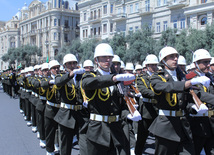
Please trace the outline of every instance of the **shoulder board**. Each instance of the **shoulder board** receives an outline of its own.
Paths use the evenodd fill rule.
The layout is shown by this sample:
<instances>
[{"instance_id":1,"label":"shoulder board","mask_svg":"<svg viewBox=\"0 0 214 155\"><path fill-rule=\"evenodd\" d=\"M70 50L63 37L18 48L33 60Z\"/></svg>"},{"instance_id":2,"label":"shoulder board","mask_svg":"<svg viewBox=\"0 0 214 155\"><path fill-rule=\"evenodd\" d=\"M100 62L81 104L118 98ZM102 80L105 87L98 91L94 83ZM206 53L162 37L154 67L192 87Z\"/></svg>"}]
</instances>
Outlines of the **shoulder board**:
<instances>
[{"instance_id":1,"label":"shoulder board","mask_svg":"<svg viewBox=\"0 0 214 155\"><path fill-rule=\"evenodd\" d=\"M191 73L186 74L186 79L188 80L193 78L197 76L198 75L194 72L189 72Z\"/></svg>"}]
</instances>

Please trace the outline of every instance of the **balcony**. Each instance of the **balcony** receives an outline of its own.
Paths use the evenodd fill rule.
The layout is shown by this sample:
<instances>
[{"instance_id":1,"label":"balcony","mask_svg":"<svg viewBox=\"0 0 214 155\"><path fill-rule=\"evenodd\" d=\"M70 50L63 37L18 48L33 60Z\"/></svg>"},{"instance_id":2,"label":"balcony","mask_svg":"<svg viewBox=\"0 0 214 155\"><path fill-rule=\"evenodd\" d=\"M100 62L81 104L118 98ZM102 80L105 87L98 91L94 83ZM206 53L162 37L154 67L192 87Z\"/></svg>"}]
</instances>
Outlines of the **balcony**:
<instances>
[{"instance_id":1,"label":"balcony","mask_svg":"<svg viewBox=\"0 0 214 155\"><path fill-rule=\"evenodd\" d=\"M112 20L115 21L119 21L128 19L127 18L127 14L125 13L119 13L115 15L114 15Z\"/></svg>"},{"instance_id":2,"label":"balcony","mask_svg":"<svg viewBox=\"0 0 214 155\"><path fill-rule=\"evenodd\" d=\"M168 8L171 9L175 9L184 7L188 5L188 4L187 0L171 0L169 1L168 2Z\"/></svg>"},{"instance_id":3,"label":"balcony","mask_svg":"<svg viewBox=\"0 0 214 155\"><path fill-rule=\"evenodd\" d=\"M92 24L101 22L101 18L99 17L95 18L91 17L88 18L89 23L91 23Z\"/></svg>"},{"instance_id":4,"label":"balcony","mask_svg":"<svg viewBox=\"0 0 214 155\"><path fill-rule=\"evenodd\" d=\"M70 27L68 26L66 26L62 29L66 32L70 31Z\"/></svg>"},{"instance_id":5,"label":"balcony","mask_svg":"<svg viewBox=\"0 0 214 155\"><path fill-rule=\"evenodd\" d=\"M36 35L36 30L31 30L30 32L30 36L32 36Z\"/></svg>"},{"instance_id":6,"label":"balcony","mask_svg":"<svg viewBox=\"0 0 214 155\"><path fill-rule=\"evenodd\" d=\"M137 14L141 15L145 15L152 14L154 11L153 7L143 7L145 8L140 8L138 11L140 12Z\"/></svg>"}]
</instances>

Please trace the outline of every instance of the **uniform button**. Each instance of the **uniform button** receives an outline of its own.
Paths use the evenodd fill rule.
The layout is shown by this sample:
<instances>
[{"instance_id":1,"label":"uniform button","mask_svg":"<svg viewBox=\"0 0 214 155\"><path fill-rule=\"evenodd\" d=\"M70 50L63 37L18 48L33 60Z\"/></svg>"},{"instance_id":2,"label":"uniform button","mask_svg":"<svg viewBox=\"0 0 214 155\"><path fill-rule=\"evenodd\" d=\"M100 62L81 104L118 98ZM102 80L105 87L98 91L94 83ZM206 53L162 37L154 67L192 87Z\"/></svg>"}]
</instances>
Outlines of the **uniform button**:
<instances>
[{"instance_id":1,"label":"uniform button","mask_svg":"<svg viewBox=\"0 0 214 155\"><path fill-rule=\"evenodd\" d=\"M110 114L113 115L113 113Z\"/></svg>"},{"instance_id":2,"label":"uniform button","mask_svg":"<svg viewBox=\"0 0 214 155\"><path fill-rule=\"evenodd\" d=\"M113 106L113 103L111 103L111 106Z\"/></svg>"}]
</instances>

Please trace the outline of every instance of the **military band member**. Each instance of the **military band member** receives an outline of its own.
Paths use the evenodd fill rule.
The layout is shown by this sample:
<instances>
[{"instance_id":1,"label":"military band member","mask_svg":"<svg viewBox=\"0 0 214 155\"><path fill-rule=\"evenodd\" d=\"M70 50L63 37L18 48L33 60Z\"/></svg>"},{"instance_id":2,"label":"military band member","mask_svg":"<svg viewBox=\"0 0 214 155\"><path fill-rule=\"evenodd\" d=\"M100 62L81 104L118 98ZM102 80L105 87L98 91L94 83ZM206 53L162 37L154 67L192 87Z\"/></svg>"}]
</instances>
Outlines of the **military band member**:
<instances>
[{"instance_id":1,"label":"military band member","mask_svg":"<svg viewBox=\"0 0 214 155\"><path fill-rule=\"evenodd\" d=\"M189 123L184 113L188 106L188 102L183 99L183 95L191 95L184 92L193 85L192 84L206 83L208 81L207 78L197 78L194 80L184 81L180 81L185 77L181 77L179 73L176 71L178 58L178 52L174 48L170 47L164 47L159 54L159 60L163 63L164 67L163 71L154 74L151 78L151 87L154 91L157 96L157 107L159 110L159 114L153 122L149 128L149 131L155 135L156 141L155 154L160 155L185 154L189 154L190 155L194 154L194 146L192 140L192 136Z\"/></svg>"},{"instance_id":2,"label":"military band member","mask_svg":"<svg viewBox=\"0 0 214 155\"><path fill-rule=\"evenodd\" d=\"M200 155L201 152L204 147L204 149L206 154L209 155L213 154L214 144L214 110L213 112L214 106L214 95L208 92L212 92L212 85L210 90L209 88L210 82L207 83L203 85L199 84L196 85L199 89L194 90L194 91L202 102L204 103L200 105L200 109L195 105L191 106L198 112L195 114L191 114L189 119L193 135L194 144L195 148L195 153L196 155ZM193 63L195 64L196 70L193 72L186 75L187 78L190 79L194 80L197 78L202 78L206 77L205 74L207 74L209 70L211 57L208 51L204 49L198 49L200 50L196 50L193 54Z\"/></svg>"},{"instance_id":3,"label":"military band member","mask_svg":"<svg viewBox=\"0 0 214 155\"><path fill-rule=\"evenodd\" d=\"M137 142L136 140L135 154L138 155L142 155L144 148L145 144L149 134L149 130L148 129L149 127L157 116L157 106L156 108L157 101L155 98L155 93L151 90L150 85L150 79L151 75L158 71L157 65L159 62L158 63L158 59L155 55L151 54L147 56L145 60L145 65L147 69L147 70L143 75L141 74L138 75L136 80L137 80L135 84L137 88L140 92L141 93L143 98L140 98L139 102L140 102L139 106L139 110L141 114L142 118L138 123Z\"/></svg>"},{"instance_id":4,"label":"military band member","mask_svg":"<svg viewBox=\"0 0 214 155\"><path fill-rule=\"evenodd\" d=\"M124 146L129 145L127 140L122 129L122 124L120 119L125 119L127 118L138 121L141 118L139 114L135 113L132 115L128 115L129 113L126 105L115 84L119 81L124 81L133 80L135 77L131 74L117 74L119 75L110 74L110 67L112 63L113 51L110 45L102 43L95 48L94 59L98 67L97 71L93 74L91 73L87 73L83 76L82 81L82 86L85 91L86 96L88 100L88 109L90 113L90 118L86 135L87 137L87 143L88 155L101 155L128 154L131 152L126 152Z\"/></svg>"},{"instance_id":5,"label":"military band member","mask_svg":"<svg viewBox=\"0 0 214 155\"><path fill-rule=\"evenodd\" d=\"M83 69L84 67L85 71L92 72L90 71L94 71L94 65L92 61L90 60L85 60L83 64Z\"/></svg>"},{"instance_id":6,"label":"military band member","mask_svg":"<svg viewBox=\"0 0 214 155\"><path fill-rule=\"evenodd\" d=\"M186 70L186 59L181 55L179 55L178 61L178 65L183 73L186 74L187 73Z\"/></svg>"}]
</instances>

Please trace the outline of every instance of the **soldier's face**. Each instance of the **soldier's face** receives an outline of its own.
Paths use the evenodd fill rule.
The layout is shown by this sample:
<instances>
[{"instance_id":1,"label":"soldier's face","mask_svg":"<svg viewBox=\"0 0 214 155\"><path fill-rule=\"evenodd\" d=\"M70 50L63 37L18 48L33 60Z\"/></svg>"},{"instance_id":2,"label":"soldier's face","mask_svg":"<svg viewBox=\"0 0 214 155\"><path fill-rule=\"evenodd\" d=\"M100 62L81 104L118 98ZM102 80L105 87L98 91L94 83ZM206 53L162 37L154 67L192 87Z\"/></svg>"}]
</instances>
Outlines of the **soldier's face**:
<instances>
[{"instance_id":1,"label":"soldier's face","mask_svg":"<svg viewBox=\"0 0 214 155\"><path fill-rule=\"evenodd\" d=\"M119 73L121 65L121 63L119 62L113 62L113 64L117 73Z\"/></svg>"},{"instance_id":2,"label":"soldier's face","mask_svg":"<svg viewBox=\"0 0 214 155\"><path fill-rule=\"evenodd\" d=\"M148 70L153 73L154 72L156 72L158 70L157 65L158 64L148 64L147 67Z\"/></svg>"},{"instance_id":3,"label":"soldier's face","mask_svg":"<svg viewBox=\"0 0 214 155\"><path fill-rule=\"evenodd\" d=\"M177 68L178 54L172 54L167 56L164 58L164 59L166 63L168 66L164 66L167 68L165 69L173 70Z\"/></svg>"},{"instance_id":4,"label":"soldier's face","mask_svg":"<svg viewBox=\"0 0 214 155\"><path fill-rule=\"evenodd\" d=\"M77 62L75 61L72 61L65 63L65 67L69 69L69 70L73 70L73 69L77 68Z\"/></svg>"},{"instance_id":5,"label":"soldier's face","mask_svg":"<svg viewBox=\"0 0 214 155\"><path fill-rule=\"evenodd\" d=\"M180 69L183 71L187 70L186 69L186 66L184 65L179 65Z\"/></svg>"},{"instance_id":6,"label":"soldier's face","mask_svg":"<svg viewBox=\"0 0 214 155\"><path fill-rule=\"evenodd\" d=\"M210 68L211 72L214 72L214 65L212 65L214 64L210 65Z\"/></svg>"},{"instance_id":7,"label":"soldier's face","mask_svg":"<svg viewBox=\"0 0 214 155\"><path fill-rule=\"evenodd\" d=\"M91 66L88 66L84 67L85 71L93 71L93 67Z\"/></svg>"},{"instance_id":8,"label":"soldier's face","mask_svg":"<svg viewBox=\"0 0 214 155\"><path fill-rule=\"evenodd\" d=\"M210 63L210 59L205 59L201 60L197 61L197 62L199 69L197 67L198 72L199 70L200 69L203 73L207 73L209 71Z\"/></svg>"},{"instance_id":9,"label":"soldier's face","mask_svg":"<svg viewBox=\"0 0 214 155\"><path fill-rule=\"evenodd\" d=\"M99 58L98 56L96 60L95 58L95 62L98 64L99 62L98 68L99 68L105 71L109 71L111 64L112 66L112 61L113 57L111 56L99 56Z\"/></svg>"},{"instance_id":10,"label":"soldier's face","mask_svg":"<svg viewBox=\"0 0 214 155\"><path fill-rule=\"evenodd\" d=\"M50 72L54 75L57 75L59 72L59 66L54 66L50 69L52 71Z\"/></svg>"}]
</instances>

